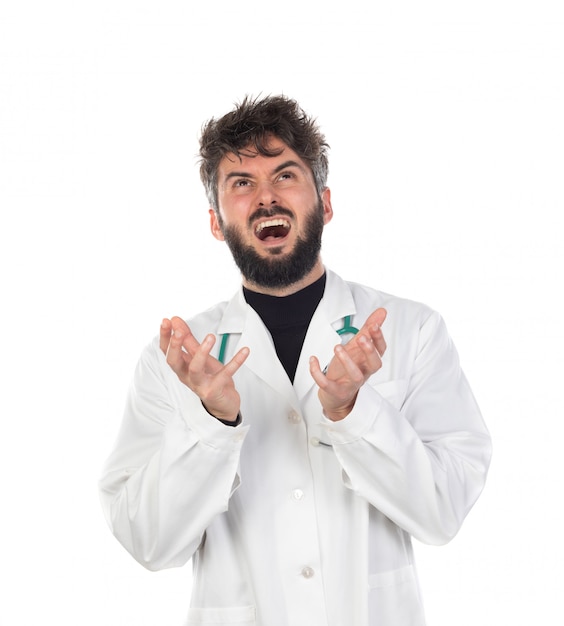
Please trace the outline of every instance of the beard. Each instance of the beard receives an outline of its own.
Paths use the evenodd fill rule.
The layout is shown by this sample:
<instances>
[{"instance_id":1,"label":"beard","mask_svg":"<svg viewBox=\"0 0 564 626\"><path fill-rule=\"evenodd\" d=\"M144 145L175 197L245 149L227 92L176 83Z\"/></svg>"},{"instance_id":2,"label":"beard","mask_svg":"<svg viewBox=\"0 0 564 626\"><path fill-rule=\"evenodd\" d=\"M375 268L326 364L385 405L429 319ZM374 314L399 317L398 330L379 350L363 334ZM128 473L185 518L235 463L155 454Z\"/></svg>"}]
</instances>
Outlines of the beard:
<instances>
[{"instance_id":1,"label":"beard","mask_svg":"<svg viewBox=\"0 0 564 626\"><path fill-rule=\"evenodd\" d=\"M264 288L278 288L290 286L305 277L314 267L318 259L321 248L322 233L324 225L323 202L319 200L316 207L312 210L306 221L303 237L298 237L292 251L285 256L281 256L282 248L270 248L270 257L264 257L260 255L250 246L243 243L243 239L240 229L235 226L226 226L220 222L223 234L235 262L243 276L248 282ZM262 210L260 217L268 217L272 215L292 215L289 211L281 207L273 207L270 211Z\"/></svg>"}]
</instances>

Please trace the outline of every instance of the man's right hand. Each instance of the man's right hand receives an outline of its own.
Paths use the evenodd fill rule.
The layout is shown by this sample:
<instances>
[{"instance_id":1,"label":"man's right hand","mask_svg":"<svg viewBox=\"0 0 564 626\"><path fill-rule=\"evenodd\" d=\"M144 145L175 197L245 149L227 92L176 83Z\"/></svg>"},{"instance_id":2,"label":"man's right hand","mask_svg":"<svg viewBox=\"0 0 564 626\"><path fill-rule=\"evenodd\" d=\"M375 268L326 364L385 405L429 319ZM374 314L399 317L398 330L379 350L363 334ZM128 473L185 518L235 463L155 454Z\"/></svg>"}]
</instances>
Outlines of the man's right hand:
<instances>
[{"instance_id":1,"label":"man's right hand","mask_svg":"<svg viewBox=\"0 0 564 626\"><path fill-rule=\"evenodd\" d=\"M160 330L160 347L166 357L167 362L182 382L198 395L207 411L220 420L236 422L240 407L240 397L234 385L233 376L249 356L249 349L244 346L225 366L209 354L215 342L215 337L211 334L206 336L201 344L196 340L187 324L179 317L163 320Z\"/></svg>"}]
</instances>

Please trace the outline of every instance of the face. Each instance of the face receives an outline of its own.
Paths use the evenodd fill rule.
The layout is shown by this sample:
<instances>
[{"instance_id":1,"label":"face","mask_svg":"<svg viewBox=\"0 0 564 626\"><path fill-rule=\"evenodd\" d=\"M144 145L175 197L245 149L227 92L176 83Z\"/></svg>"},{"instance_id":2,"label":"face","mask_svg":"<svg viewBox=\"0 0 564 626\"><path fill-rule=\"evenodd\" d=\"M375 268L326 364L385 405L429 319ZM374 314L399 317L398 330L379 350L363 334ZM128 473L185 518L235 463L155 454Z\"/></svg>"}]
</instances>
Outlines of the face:
<instances>
[{"instance_id":1,"label":"face","mask_svg":"<svg viewBox=\"0 0 564 626\"><path fill-rule=\"evenodd\" d=\"M256 288L277 289L295 285L305 286L322 275L323 269L320 258L321 237L324 225L332 218L329 188L318 196L310 168L297 154L277 138L271 138L268 148L280 150L278 156L266 157L250 151L240 158L232 154L226 155L218 167L218 196L219 214L210 209L212 232L216 238L227 242L247 285Z\"/></svg>"}]
</instances>

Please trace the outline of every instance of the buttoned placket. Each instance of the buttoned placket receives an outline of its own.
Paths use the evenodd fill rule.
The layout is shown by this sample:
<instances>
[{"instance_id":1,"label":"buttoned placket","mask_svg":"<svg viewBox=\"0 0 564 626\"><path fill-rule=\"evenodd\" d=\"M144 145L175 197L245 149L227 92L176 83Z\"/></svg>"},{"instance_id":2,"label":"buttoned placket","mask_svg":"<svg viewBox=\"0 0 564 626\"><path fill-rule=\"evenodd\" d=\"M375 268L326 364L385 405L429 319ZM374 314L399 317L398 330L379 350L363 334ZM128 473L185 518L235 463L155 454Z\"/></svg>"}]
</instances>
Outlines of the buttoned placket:
<instances>
[{"instance_id":1,"label":"buttoned placket","mask_svg":"<svg viewBox=\"0 0 564 626\"><path fill-rule=\"evenodd\" d=\"M325 593L321 573L321 559L317 523L317 512L314 499L313 476L309 460L308 448L310 444L304 417L293 408L287 415L288 427L299 428L303 437L304 453L302 457L301 472L292 467L293 485L289 491L286 510L287 516L284 521L292 538L288 546L281 546L281 564L284 568L285 589L287 601L289 624L296 626L326 624L325 611Z\"/></svg>"}]
</instances>

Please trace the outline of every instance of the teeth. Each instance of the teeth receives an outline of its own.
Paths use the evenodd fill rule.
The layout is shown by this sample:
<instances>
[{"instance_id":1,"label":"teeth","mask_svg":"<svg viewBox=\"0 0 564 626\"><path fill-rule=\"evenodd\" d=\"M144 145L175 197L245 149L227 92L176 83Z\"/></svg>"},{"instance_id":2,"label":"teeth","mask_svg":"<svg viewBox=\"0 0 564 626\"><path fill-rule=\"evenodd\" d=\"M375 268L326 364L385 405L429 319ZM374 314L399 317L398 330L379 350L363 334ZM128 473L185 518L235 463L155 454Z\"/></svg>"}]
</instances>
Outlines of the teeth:
<instances>
[{"instance_id":1,"label":"teeth","mask_svg":"<svg viewBox=\"0 0 564 626\"><path fill-rule=\"evenodd\" d=\"M284 219L279 218L277 219L271 219L261 223L257 225L255 231L258 235L264 228L269 227L278 226L282 226L289 229L290 225L288 221Z\"/></svg>"}]
</instances>

